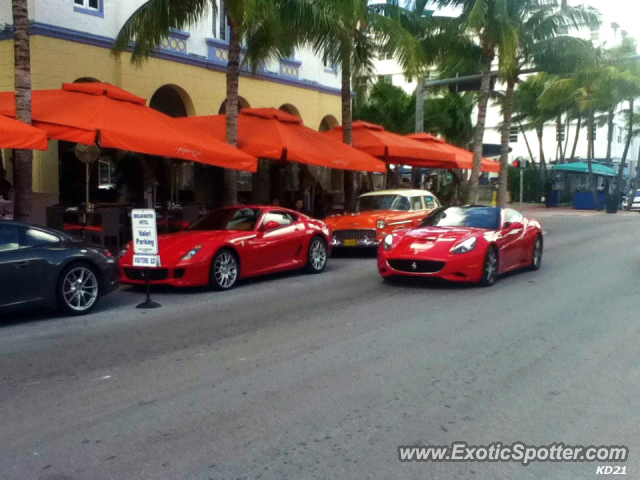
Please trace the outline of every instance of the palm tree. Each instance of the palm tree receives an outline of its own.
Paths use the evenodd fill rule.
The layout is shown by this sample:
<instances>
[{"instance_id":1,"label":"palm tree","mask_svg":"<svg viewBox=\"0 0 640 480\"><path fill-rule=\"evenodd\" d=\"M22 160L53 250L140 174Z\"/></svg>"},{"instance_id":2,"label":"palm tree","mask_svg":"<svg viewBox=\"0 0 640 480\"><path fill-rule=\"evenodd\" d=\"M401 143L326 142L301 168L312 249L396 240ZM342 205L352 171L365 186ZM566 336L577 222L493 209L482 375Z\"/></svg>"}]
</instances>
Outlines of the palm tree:
<instances>
[{"instance_id":1,"label":"palm tree","mask_svg":"<svg viewBox=\"0 0 640 480\"><path fill-rule=\"evenodd\" d=\"M237 147L239 83L242 45L246 44L247 50L244 61L255 69L261 62L270 57L289 57L295 46L305 41L304 25L308 22L318 22L317 28L322 28L321 10L306 0L226 0L225 4L231 31L228 50L226 105L226 142ZM128 48L131 42L135 41L131 62L140 62L150 56L154 50L169 33L171 29L181 29L198 22L206 15L210 6L217 7L217 0L148 0L131 15L118 34L112 50L117 55ZM224 200L226 204L237 204L237 180L235 170L225 170L225 185Z\"/></svg>"},{"instance_id":2,"label":"palm tree","mask_svg":"<svg viewBox=\"0 0 640 480\"><path fill-rule=\"evenodd\" d=\"M324 0L316 2L323 12L323 22L308 22L307 36L311 38L314 50L322 55L325 61L341 66L342 89L341 87L343 138L344 143L352 145L352 79L370 75L373 71L373 60L381 50L396 55L401 64L419 64L420 50L418 39L405 29L398 20L399 7L394 4L375 4L370 6L366 0ZM355 210L357 173L352 171L345 171L344 181L345 197L345 208L349 211Z\"/></svg>"},{"instance_id":3,"label":"palm tree","mask_svg":"<svg viewBox=\"0 0 640 480\"><path fill-rule=\"evenodd\" d=\"M413 97L400 88L390 84L382 82L378 82L372 87L371 91L367 94L365 99L355 98L353 113L354 118L371 122L384 126L386 130L401 134L408 134L413 132L413 122L412 118L415 110L415 101Z\"/></svg>"},{"instance_id":4,"label":"palm tree","mask_svg":"<svg viewBox=\"0 0 640 480\"><path fill-rule=\"evenodd\" d=\"M592 168L592 161L594 157L596 118L597 111L609 111L611 99L610 89L613 84L624 81L627 76L614 66L603 66L600 61L594 65L581 68L569 77L557 79L549 84L539 98L540 107L545 109L561 108L569 102L578 102L580 113L586 120L587 132L587 158L590 188L594 196L594 201L597 206L597 187Z\"/></svg>"},{"instance_id":5,"label":"palm tree","mask_svg":"<svg viewBox=\"0 0 640 480\"><path fill-rule=\"evenodd\" d=\"M517 44L515 50L505 50L505 55L513 54L515 57L503 63L511 68L506 77L506 90L502 104L503 120L501 134L501 171L498 194L498 205L504 207L507 202L509 138L513 110L514 90L522 70L526 66L548 67L561 70L567 67L566 61L556 65L558 48L570 52L580 52L584 41L566 35L570 30L585 27L593 27L599 23L599 18L596 12L592 9L581 6L577 7L568 7L566 3L553 0L517 0L509 3L509 18L516 26ZM555 118L560 129L562 126L562 110ZM562 146L559 140L558 151L562 153Z\"/></svg>"},{"instance_id":6,"label":"palm tree","mask_svg":"<svg viewBox=\"0 0 640 480\"><path fill-rule=\"evenodd\" d=\"M27 0L12 0L12 11L14 26L14 60L16 104L16 118L28 124L32 124L31 93L32 84L31 79L28 4ZM16 150L14 156L15 218L28 221L32 210L32 170L33 154L32 150Z\"/></svg>"},{"instance_id":7,"label":"palm tree","mask_svg":"<svg viewBox=\"0 0 640 480\"><path fill-rule=\"evenodd\" d=\"M469 195L470 203L477 203L479 179L481 172L481 166L484 134L488 104L491 88L491 69L497 53L500 73L503 78L507 78L515 69L515 55L518 45L518 25L511 16L509 0L440 0L438 4L452 4L462 8L461 18L470 33L477 37L481 51L481 79L478 103L478 113L473 142L474 163L470 182Z\"/></svg>"}]
</instances>

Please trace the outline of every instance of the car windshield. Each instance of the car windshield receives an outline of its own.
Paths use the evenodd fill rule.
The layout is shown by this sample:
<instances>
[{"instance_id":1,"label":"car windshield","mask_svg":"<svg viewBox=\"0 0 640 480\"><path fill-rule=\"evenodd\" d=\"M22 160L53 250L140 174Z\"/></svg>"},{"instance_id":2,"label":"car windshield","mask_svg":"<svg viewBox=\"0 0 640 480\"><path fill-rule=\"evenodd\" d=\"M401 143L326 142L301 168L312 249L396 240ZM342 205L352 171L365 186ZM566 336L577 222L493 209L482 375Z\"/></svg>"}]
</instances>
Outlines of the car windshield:
<instances>
[{"instance_id":1,"label":"car windshield","mask_svg":"<svg viewBox=\"0 0 640 480\"><path fill-rule=\"evenodd\" d=\"M382 194L380 195L363 196L358 199L356 210L359 212L379 210L395 210L406 211L410 210L410 204L408 198L402 195L388 194Z\"/></svg>"},{"instance_id":2,"label":"car windshield","mask_svg":"<svg viewBox=\"0 0 640 480\"><path fill-rule=\"evenodd\" d=\"M227 230L250 231L254 230L262 210L250 208L226 208L212 211L202 218L197 221L189 227L189 230L197 231L208 230Z\"/></svg>"},{"instance_id":3,"label":"car windshield","mask_svg":"<svg viewBox=\"0 0 640 480\"><path fill-rule=\"evenodd\" d=\"M436 210L421 222L420 227L432 226L445 227L463 227L478 228L492 230L497 230L500 226L500 209L493 207L444 207Z\"/></svg>"}]
</instances>

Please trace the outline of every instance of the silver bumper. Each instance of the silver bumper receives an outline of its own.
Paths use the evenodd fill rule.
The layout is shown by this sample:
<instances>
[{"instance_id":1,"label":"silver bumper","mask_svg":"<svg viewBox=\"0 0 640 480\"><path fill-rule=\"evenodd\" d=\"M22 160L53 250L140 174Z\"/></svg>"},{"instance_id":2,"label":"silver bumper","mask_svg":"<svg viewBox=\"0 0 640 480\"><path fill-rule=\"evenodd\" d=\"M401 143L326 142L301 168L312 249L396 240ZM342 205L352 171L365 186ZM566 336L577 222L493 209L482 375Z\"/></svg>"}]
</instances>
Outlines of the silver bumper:
<instances>
[{"instance_id":1,"label":"silver bumper","mask_svg":"<svg viewBox=\"0 0 640 480\"><path fill-rule=\"evenodd\" d=\"M350 239L343 240L339 240L333 237L332 242L332 246L338 248L343 247L347 248L368 247L376 247L381 243L381 239L366 239L348 240Z\"/></svg>"}]
</instances>

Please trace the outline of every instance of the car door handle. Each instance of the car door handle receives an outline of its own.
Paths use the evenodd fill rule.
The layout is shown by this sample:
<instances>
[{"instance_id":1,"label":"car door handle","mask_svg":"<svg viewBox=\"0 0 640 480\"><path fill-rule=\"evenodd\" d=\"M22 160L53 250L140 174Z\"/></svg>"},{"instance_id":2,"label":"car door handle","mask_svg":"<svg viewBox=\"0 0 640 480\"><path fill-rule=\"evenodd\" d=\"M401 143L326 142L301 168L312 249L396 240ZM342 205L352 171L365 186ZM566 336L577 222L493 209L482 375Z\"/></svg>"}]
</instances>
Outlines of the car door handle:
<instances>
[{"instance_id":1,"label":"car door handle","mask_svg":"<svg viewBox=\"0 0 640 480\"><path fill-rule=\"evenodd\" d=\"M17 269L21 269L26 267L31 262L27 261L16 262L15 267Z\"/></svg>"}]
</instances>

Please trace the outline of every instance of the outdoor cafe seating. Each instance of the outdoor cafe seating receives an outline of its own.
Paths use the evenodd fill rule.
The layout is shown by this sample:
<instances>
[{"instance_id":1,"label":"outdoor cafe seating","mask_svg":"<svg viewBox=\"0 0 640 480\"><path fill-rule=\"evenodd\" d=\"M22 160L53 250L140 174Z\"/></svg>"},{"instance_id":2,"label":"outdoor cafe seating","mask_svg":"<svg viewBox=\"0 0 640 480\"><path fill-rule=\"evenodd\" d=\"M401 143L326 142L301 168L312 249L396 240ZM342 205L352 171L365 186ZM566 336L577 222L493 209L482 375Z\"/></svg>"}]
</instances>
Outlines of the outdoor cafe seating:
<instances>
[{"instance_id":1,"label":"outdoor cafe seating","mask_svg":"<svg viewBox=\"0 0 640 480\"><path fill-rule=\"evenodd\" d=\"M130 205L97 204L94 209L87 211L85 207L67 207L60 205L51 206L46 208L46 221L47 227L62 231L76 237L92 241L119 251L122 245L131 239L131 229L130 220L131 210L138 208ZM189 205L173 206L172 208L156 207L158 229L158 233L170 233L184 230L206 212L204 205L193 204Z\"/></svg>"}]
</instances>

